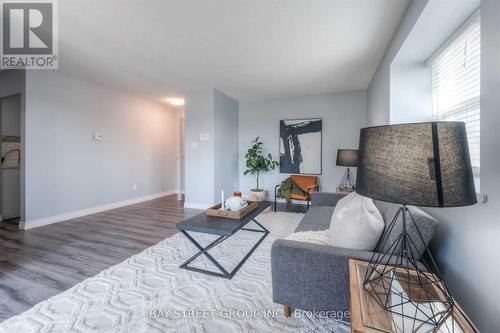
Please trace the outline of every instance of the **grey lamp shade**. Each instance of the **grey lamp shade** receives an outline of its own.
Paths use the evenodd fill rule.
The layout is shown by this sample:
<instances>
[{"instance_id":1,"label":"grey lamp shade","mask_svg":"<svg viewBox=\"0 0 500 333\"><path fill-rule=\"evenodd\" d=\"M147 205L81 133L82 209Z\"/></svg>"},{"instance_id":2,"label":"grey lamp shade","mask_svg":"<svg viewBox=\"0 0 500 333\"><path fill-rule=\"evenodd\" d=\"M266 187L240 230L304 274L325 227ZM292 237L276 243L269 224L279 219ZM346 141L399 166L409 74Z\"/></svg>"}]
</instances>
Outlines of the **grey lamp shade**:
<instances>
[{"instance_id":1,"label":"grey lamp shade","mask_svg":"<svg viewBox=\"0 0 500 333\"><path fill-rule=\"evenodd\" d=\"M356 192L364 196L374 199L401 204L432 207L451 207L471 205L477 202L465 126L464 122L428 122L420 123L381 126L364 128L360 131L359 161L357 172Z\"/></svg>"},{"instance_id":2,"label":"grey lamp shade","mask_svg":"<svg viewBox=\"0 0 500 333\"><path fill-rule=\"evenodd\" d=\"M352 167L356 167L358 164L358 150L350 149L338 149L337 155L336 166Z\"/></svg>"}]
</instances>

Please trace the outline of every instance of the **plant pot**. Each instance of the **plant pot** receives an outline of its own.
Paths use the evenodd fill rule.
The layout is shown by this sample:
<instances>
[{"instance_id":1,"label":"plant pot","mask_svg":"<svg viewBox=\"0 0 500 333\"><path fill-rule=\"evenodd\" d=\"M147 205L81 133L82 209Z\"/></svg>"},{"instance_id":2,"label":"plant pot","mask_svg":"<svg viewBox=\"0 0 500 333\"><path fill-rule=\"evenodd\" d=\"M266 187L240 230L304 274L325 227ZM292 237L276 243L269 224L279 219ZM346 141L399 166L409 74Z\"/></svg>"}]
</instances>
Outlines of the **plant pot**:
<instances>
[{"instance_id":1,"label":"plant pot","mask_svg":"<svg viewBox=\"0 0 500 333\"><path fill-rule=\"evenodd\" d=\"M248 198L248 200L253 201L264 201L266 197L266 191L262 189L251 189L251 192Z\"/></svg>"}]
</instances>

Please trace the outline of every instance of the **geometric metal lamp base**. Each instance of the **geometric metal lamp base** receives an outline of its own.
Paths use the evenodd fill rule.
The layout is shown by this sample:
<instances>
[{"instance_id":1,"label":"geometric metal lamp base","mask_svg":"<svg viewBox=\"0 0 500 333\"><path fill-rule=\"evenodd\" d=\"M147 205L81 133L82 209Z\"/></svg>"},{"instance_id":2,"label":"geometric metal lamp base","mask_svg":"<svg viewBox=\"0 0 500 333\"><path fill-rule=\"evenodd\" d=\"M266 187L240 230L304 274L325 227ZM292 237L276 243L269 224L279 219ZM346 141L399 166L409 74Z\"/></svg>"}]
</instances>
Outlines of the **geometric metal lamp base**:
<instances>
[{"instance_id":1,"label":"geometric metal lamp base","mask_svg":"<svg viewBox=\"0 0 500 333\"><path fill-rule=\"evenodd\" d=\"M439 271L408 208L403 205L398 211L382 236L370 261L364 281L364 289L387 311L408 318L423 325L439 326L452 314L454 302L444 282L439 276ZM390 245L388 239L399 217L403 218L403 224L401 232L397 237L392 237ZM412 239L408 233L408 223L413 223L418 235L417 239Z\"/></svg>"},{"instance_id":2,"label":"geometric metal lamp base","mask_svg":"<svg viewBox=\"0 0 500 333\"><path fill-rule=\"evenodd\" d=\"M356 181L354 176L351 172L349 167L347 167L347 169L339 184L338 189L342 191L348 192L352 192L356 189L355 188Z\"/></svg>"}]
</instances>

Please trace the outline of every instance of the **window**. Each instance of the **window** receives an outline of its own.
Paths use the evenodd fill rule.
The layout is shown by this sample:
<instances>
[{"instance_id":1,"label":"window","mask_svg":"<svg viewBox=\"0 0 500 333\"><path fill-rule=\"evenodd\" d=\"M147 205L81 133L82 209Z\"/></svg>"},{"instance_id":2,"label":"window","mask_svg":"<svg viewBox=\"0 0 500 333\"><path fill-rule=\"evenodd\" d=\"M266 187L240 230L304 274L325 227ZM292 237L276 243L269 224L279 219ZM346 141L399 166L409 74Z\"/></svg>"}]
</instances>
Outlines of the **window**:
<instances>
[{"instance_id":1,"label":"window","mask_svg":"<svg viewBox=\"0 0 500 333\"><path fill-rule=\"evenodd\" d=\"M464 121L466 125L472 165L475 176L479 178L480 170L480 17L478 12L471 17L429 61L431 68L431 83L432 115L434 120L455 121Z\"/></svg>"}]
</instances>

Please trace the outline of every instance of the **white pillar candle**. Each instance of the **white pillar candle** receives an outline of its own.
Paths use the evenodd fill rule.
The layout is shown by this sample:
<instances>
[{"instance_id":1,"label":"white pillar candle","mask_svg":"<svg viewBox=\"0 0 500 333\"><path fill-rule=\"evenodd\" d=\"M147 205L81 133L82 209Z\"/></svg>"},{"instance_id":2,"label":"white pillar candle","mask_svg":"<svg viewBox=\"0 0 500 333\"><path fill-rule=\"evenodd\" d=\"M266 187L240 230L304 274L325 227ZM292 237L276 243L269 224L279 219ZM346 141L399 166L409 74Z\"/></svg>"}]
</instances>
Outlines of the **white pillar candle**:
<instances>
[{"instance_id":1,"label":"white pillar candle","mask_svg":"<svg viewBox=\"0 0 500 333\"><path fill-rule=\"evenodd\" d=\"M224 190L221 190L221 209L224 210L225 210L225 205L224 194Z\"/></svg>"}]
</instances>

